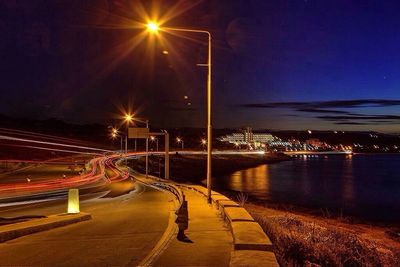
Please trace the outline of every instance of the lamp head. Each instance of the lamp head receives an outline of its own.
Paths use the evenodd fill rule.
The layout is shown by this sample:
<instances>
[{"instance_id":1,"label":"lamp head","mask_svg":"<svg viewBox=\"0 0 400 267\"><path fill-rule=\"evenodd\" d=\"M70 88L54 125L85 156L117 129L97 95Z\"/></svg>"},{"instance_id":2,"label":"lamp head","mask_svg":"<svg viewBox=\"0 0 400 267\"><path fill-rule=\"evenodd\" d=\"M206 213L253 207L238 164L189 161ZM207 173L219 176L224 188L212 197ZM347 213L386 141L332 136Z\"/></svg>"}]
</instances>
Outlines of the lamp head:
<instances>
[{"instance_id":1,"label":"lamp head","mask_svg":"<svg viewBox=\"0 0 400 267\"><path fill-rule=\"evenodd\" d=\"M153 21L149 21L147 24L147 29L148 31L153 33L157 33L159 29L159 25L155 22Z\"/></svg>"},{"instance_id":2,"label":"lamp head","mask_svg":"<svg viewBox=\"0 0 400 267\"><path fill-rule=\"evenodd\" d=\"M126 114L124 118L125 118L125 121L130 122L132 122L133 118L134 117L130 114Z\"/></svg>"}]
</instances>

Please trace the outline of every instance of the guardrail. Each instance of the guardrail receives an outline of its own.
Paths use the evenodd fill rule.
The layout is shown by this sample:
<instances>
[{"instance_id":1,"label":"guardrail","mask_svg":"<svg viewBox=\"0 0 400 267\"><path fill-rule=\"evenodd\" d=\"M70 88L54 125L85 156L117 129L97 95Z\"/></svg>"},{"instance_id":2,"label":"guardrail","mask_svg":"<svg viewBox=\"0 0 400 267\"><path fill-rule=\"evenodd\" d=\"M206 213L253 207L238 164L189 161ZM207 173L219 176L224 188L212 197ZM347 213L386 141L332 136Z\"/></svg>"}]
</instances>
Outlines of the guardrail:
<instances>
[{"instance_id":1,"label":"guardrail","mask_svg":"<svg viewBox=\"0 0 400 267\"><path fill-rule=\"evenodd\" d=\"M156 182L151 185L153 185L157 187L161 188L172 193L177 199L180 205L178 206L182 205L184 199L184 195L182 191L176 186L172 184L165 182Z\"/></svg>"}]
</instances>

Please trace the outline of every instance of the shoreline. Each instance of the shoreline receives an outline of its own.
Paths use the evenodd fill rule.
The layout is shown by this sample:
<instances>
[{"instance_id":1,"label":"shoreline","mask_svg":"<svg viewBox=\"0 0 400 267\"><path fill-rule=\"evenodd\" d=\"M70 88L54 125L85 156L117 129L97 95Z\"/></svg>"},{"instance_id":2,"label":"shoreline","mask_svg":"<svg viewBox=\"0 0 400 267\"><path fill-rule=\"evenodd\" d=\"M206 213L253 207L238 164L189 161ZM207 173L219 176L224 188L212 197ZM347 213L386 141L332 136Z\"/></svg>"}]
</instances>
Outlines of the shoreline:
<instances>
[{"instance_id":1,"label":"shoreline","mask_svg":"<svg viewBox=\"0 0 400 267\"><path fill-rule=\"evenodd\" d=\"M257 199L233 190L221 190L217 188L212 189L223 194L242 205L262 227L274 244L274 251L281 266L291 266L295 263L300 266L317 264L317 266L332 265L340 266L350 261L356 266L368 265L373 266L391 266L400 260L400 223L373 222L357 217L344 216L340 214L288 204L274 203ZM203 185L204 175L199 168L206 169L205 160L195 156L172 155L171 167L174 171L170 172L172 180L179 182ZM242 157L241 158L233 157L218 158L214 165L219 171L217 175L228 175L233 172L266 164L271 164L287 160L279 157L263 158L256 160L252 157ZM131 165L140 171L144 171L144 158ZM192 175L197 178L182 179L185 175ZM236 160L226 168L227 160ZM154 174L154 168L150 168L150 174ZM353 251L353 246L357 246L357 251ZM175 178L174 173L179 175Z\"/></svg>"},{"instance_id":2,"label":"shoreline","mask_svg":"<svg viewBox=\"0 0 400 267\"><path fill-rule=\"evenodd\" d=\"M327 218L333 220L345 221L349 224L363 224L380 227L391 228L400 228L400 223L396 222L374 220L360 216L344 215L341 211L322 208L307 207L290 203L282 203L271 201L258 199L246 193L247 203L258 206L262 208L268 207L270 209L292 213L297 215L318 218ZM226 176L238 171L240 171L266 164L273 164L293 159L288 156L280 154L266 154L264 155L226 155L222 156L218 155L213 157L213 176L217 177ZM196 184L205 186L206 166L206 159L205 155L182 155L178 153L170 156L170 179L180 183ZM164 163L163 165L163 157L159 157L153 155L149 157L149 174L157 177L159 176L157 164L159 158L162 158L160 161L161 177L163 177ZM214 190L223 194L236 201L238 196L241 192L215 187ZM132 168L144 173L145 171L145 162L143 157L138 160L129 163ZM229 163L234 162L234 164Z\"/></svg>"}]
</instances>

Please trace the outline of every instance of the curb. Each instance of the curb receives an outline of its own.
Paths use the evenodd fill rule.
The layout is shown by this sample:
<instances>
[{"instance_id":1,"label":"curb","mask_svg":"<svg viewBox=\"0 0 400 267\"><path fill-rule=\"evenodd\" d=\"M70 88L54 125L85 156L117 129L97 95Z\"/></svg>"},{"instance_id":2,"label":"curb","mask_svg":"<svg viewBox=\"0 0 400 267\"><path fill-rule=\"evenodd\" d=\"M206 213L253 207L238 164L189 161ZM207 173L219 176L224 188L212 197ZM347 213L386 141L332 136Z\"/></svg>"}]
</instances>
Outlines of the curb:
<instances>
[{"instance_id":1,"label":"curb","mask_svg":"<svg viewBox=\"0 0 400 267\"><path fill-rule=\"evenodd\" d=\"M261 227L247 211L236 202L217 192L212 191L211 197L216 206L221 212L224 219L229 223L231 232L233 239L233 249L231 256L230 266L279 266L274 253L272 252L273 244L264 232ZM180 184L180 186L196 191L202 195L207 196L207 190L205 187L197 185L186 185Z\"/></svg>"},{"instance_id":2,"label":"curb","mask_svg":"<svg viewBox=\"0 0 400 267\"><path fill-rule=\"evenodd\" d=\"M24 236L64 226L92 219L91 214L83 213L77 214L66 214L52 215L45 218L35 219L28 221L7 225L0 227L0 243L4 242Z\"/></svg>"}]
</instances>

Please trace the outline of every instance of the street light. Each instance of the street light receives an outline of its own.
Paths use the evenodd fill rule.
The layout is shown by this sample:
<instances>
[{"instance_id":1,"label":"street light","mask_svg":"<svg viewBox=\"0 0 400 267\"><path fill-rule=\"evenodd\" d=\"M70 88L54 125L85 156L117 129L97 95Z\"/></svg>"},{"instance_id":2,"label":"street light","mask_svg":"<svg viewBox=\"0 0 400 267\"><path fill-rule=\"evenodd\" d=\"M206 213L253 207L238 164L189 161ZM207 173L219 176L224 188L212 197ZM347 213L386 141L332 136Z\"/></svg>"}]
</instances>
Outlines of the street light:
<instances>
[{"instance_id":1,"label":"street light","mask_svg":"<svg viewBox=\"0 0 400 267\"><path fill-rule=\"evenodd\" d=\"M149 121L147 120L141 120L136 118L132 115L130 114L126 114L125 117L125 121L128 122L127 125L128 127L127 132L129 128L129 123L135 121L139 122L144 123L146 124L146 128L149 128ZM146 177L148 177L148 137L146 137L146 171ZM127 138L126 141L127 143ZM128 133L127 134L128 136ZM135 140L136 142L136 139Z\"/></svg>"},{"instance_id":2,"label":"street light","mask_svg":"<svg viewBox=\"0 0 400 267\"><path fill-rule=\"evenodd\" d=\"M152 21L149 21L147 25L147 29L151 32L153 33L157 33L159 29L159 25L156 23Z\"/></svg>"},{"instance_id":3,"label":"street light","mask_svg":"<svg viewBox=\"0 0 400 267\"><path fill-rule=\"evenodd\" d=\"M171 31L180 32L195 33L206 34L208 38L208 59L207 64L197 64L201 66L208 66L207 87L207 190L208 194L207 195L208 203L211 203L211 182L212 184L211 175L211 168L212 146L212 123L211 119L212 105L211 77L212 71L211 73L212 62L211 58L212 44L212 37L210 32L205 30L188 29L182 28L178 28L160 27L159 24L154 21L149 21L147 24L147 30L151 33L157 33L160 31L164 31L166 32Z\"/></svg>"},{"instance_id":4,"label":"street light","mask_svg":"<svg viewBox=\"0 0 400 267\"><path fill-rule=\"evenodd\" d=\"M181 144L181 149L184 150L184 140L183 142L182 138L178 137L177 136L176 141L178 144Z\"/></svg>"},{"instance_id":5,"label":"street light","mask_svg":"<svg viewBox=\"0 0 400 267\"><path fill-rule=\"evenodd\" d=\"M150 136L150 140L153 142L156 141L156 151L158 152L159 149L158 138L157 138L154 136Z\"/></svg>"},{"instance_id":6,"label":"street light","mask_svg":"<svg viewBox=\"0 0 400 267\"><path fill-rule=\"evenodd\" d=\"M128 134L130 122L131 124L133 120L133 115L132 115L128 113L126 114L125 114L123 118L126 123L126 127L125 144L125 165L127 165L127 159L128 143Z\"/></svg>"},{"instance_id":7,"label":"street light","mask_svg":"<svg viewBox=\"0 0 400 267\"><path fill-rule=\"evenodd\" d=\"M119 135L120 137L120 153L122 153L123 149L122 145L123 146L122 134L120 134L118 129L116 128L112 128L111 131L111 137L114 139L118 137Z\"/></svg>"},{"instance_id":8,"label":"street light","mask_svg":"<svg viewBox=\"0 0 400 267\"><path fill-rule=\"evenodd\" d=\"M201 145L204 147L202 148L206 147L207 142L206 139L202 138L201 141Z\"/></svg>"}]
</instances>

